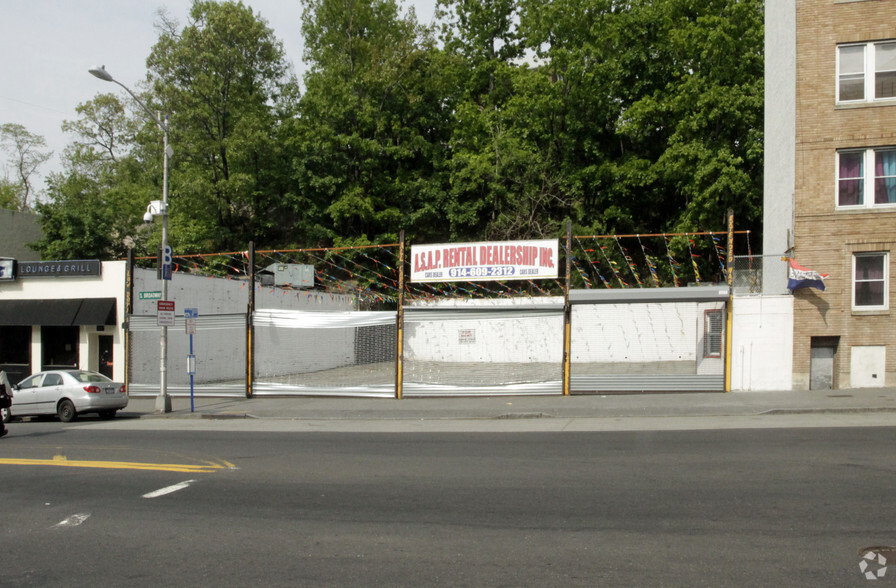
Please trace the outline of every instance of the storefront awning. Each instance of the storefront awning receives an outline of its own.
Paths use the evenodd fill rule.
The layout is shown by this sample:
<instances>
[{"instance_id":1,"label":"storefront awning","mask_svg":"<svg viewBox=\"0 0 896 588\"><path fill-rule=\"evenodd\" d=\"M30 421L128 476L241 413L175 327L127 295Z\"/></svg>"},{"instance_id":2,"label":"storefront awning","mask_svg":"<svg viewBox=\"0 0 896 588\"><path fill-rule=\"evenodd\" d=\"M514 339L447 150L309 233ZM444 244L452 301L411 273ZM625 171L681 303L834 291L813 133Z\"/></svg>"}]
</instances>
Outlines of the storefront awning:
<instances>
[{"instance_id":1,"label":"storefront awning","mask_svg":"<svg viewBox=\"0 0 896 588\"><path fill-rule=\"evenodd\" d=\"M114 325L116 321L116 298L92 298L86 299L11 300L0 300L0 326L25 326L29 325L48 326L107 325Z\"/></svg>"}]
</instances>

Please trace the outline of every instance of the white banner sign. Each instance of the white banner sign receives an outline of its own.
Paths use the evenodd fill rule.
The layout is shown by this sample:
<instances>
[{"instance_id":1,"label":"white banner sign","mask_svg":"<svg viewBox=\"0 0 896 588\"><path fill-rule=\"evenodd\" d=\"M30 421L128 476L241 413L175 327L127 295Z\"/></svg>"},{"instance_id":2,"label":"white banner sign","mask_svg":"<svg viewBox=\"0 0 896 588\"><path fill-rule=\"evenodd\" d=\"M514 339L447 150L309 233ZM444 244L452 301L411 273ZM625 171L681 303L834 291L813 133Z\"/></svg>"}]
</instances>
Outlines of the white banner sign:
<instances>
[{"instance_id":1,"label":"white banner sign","mask_svg":"<svg viewBox=\"0 0 896 588\"><path fill-rule=\"evenodd\" d=\"M524 280L558 278L558 240L541 240L423 245L411 245L411 282L481 281L498 280Z\"/></svg>"}]
</instances>

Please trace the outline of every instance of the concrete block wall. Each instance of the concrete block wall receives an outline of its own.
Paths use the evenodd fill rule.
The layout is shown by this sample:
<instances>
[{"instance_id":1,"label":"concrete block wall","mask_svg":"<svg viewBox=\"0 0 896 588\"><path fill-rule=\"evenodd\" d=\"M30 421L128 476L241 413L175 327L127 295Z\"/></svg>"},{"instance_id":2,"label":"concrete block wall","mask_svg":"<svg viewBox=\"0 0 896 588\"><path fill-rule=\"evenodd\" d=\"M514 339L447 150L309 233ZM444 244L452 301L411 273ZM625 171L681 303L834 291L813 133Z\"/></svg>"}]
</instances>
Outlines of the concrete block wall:
<instances>
[{"instance_id":1,"label":"concrete block wall","mask_svg":"<svg viewBox=\"0 0 896 588\"><path fill-rule=\"evenodd\" d=\"M247 281L175 273L169 284L168 298L176 302L176 315L183 315L183 308L198 308L200 315L229 314L243 314L247 312L249 296L248 290L249 286ZM355 296L346 294L334 294L311 290L295 290L276 287L256 287L255 308L260 309L307 310L312 311L343 311L355 309ZM136 268L134 274L134 314L143 315L155 314L157 307L156 300L140 300L139 291L161 291L161 283L157 278L156 271Z\"/></svg>"}]
</instances>

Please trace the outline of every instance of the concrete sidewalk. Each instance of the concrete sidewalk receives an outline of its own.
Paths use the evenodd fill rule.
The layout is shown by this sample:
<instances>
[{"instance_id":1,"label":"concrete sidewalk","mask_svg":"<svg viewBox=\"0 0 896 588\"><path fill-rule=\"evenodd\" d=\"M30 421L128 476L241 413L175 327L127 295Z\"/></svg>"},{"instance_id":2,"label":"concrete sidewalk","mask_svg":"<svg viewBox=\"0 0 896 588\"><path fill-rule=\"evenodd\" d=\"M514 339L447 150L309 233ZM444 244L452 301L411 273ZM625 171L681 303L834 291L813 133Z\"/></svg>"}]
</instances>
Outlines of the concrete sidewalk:
<instances>
[{"instance_id":1,"label":"concrete sidewalk","mask_svg":"<svg viewBox=\"0 0 896 588\"><path fill-rule=\"evenodd\" d=\"M195 398L192 412L189 397L172 397L172 413L156 414L154 397L133 398L117 419L91 422L88 426L72 428L79 431L98 429L177 431L181 430L226 432L355 433L566 433L608 431L679 431L772 428L862 427L896 427L896 389L886 389L752 393L683 393L613 395L453 397L393 399L381 398L286 397L232 398Z\"/></svg>"},{"instance_id":2,"label":"concrete sidewalk","mask_svg":"<svg viewBox=\"0 0 896 588\"><path fill-rule=\"evenodd\" d=\"M821 391L639 394L608 395L454 397L390 399L384 398L281 397L223 398L194 397L192 412L190 397L172 396L172 413L156 414L154 397L134 397L120 415L143 418L176 419L204 418L210 419L252 418L274 420L357 421L543 419L603 419L677 417L705 417L892 413L896 423L896 388L877 388Z\"/></svg>"}]
</instances>

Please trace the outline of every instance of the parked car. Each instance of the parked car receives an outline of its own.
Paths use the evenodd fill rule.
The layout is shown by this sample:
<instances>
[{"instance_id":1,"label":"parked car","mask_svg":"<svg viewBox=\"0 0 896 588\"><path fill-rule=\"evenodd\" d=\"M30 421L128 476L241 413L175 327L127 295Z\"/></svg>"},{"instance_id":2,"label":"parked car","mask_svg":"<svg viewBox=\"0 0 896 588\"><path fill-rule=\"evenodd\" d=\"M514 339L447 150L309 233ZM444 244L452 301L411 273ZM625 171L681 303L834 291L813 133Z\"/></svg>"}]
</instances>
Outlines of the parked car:
<instances>
[{"instance_id":1,"label":"parked car","mask_svg":"<svg viewBox=\"0 0 896 588\"><path fill-rule=\"evenodd\" d=\"M34 374L13 386L13 395L12 406L3 413L4 423L12 417L48 415L57 415L62 422L70 422L83 413L98 413L101 419L113 418L118 410L127 406L128 400L123 383L115 382L104 375L91 371L73 369L45 371Z\"/></svg>"}]
</instances>

